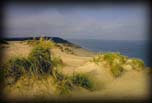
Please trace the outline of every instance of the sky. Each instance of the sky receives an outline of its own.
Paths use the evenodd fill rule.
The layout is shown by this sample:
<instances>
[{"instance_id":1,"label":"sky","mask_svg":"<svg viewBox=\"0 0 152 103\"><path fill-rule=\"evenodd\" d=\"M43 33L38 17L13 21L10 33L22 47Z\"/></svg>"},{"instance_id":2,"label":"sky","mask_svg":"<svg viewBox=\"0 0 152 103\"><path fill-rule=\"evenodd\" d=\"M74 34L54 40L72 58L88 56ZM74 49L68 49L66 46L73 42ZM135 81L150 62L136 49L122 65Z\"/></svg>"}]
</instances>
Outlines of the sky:
<instances>
[{"instance_id":1,"label":"sky","mask_svg":"<svg viewBox=\"0 0 152 103\"><path fill-rule=\"evenodd\" d=\"M66 4L62 5L41 4L9 4L5 6L5 22L4 24L6 37L15 37L48 36L52 36L64 38L83 39L91 39L114 40L143 40L147 39L147 26L148 20L147 16L148 14L148 10L146 6L141 4L127 5L128 4L120 5L109 5L111 4L103 5L98 4L86 5L75 4L70 5Z\"/></svg>"}]
</instances>

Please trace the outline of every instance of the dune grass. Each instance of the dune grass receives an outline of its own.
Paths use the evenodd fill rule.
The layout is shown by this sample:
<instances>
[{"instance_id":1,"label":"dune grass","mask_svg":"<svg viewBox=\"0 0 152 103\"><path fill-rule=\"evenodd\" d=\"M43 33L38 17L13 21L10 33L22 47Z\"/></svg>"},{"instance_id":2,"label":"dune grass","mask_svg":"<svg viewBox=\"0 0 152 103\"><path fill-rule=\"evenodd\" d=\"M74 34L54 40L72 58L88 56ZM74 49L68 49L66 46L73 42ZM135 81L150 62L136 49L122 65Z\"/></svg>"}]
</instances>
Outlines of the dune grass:
<instances>
[{"instance_id":1,"label":"dune grass","mask_svg":"<svg viewBox=\"0 0 152 103\"><path fill-rule=\"evenodd\" d=\"M78 86L85 88L89 90L93 90L94 86L93 88L93 82L90 80L88 75L86 74L81 73L77 73L75 74L71 77L72 83Z\"/></svg>"},{"instance_id":2,"label":"dune grass","mask_svg":"<svg viewBox=\"0 0 152 103\"><path fill-rule=\"evenodd\" d=\"M48 41L43 39L42 37L38 42L40 42L36 45L35 45L30 53L27 58L20 56L16 57L12 57L6 64L3 64L6 66L3 66L4 70L5 77L8 77L15 78L15 81L19 79L24 73L35 75L39 75L49 73L53 72L52 71L52 63L50 49L52 45L52 43L50 46Z\"/></svg>"},{"instance_id":3,"label":"dune grass","mask_svg":"<svg viewBox=\"0 0 152 103\"><path fill-rule=\"evenodd\" d=\"M51 54L51 49L53 45L49 41L42 38L39 39L41 40L37 40L31 41L30 42L33 47L32 51L31 51L27 57L17 56L19 57L13 57L7 62L3 68L4 68L5 73L5 79L7 83L5 84L11 84L10 89L12 85L13 88L16 87L16 91L18 88L19 87L15 85L20 84L22 87L22 79L26 79L26 81L31 81L32 77L33 78L44 78L45 76L49 77L50 76L52 77L57 89L59 95L65 95L70 94L70 93L74 87L74 86L78 86L91 90L93 86L92 86L93 84L89 79L87 75L83 74L75 74L69 77L68 77L62 73L62 67L65 65L60 57L57 57ZM32 80L33 81L32 83L34 83L34 80ZM33 45L32 43L33 41ZM37 80L39 79L35 79ZM32 85L34 84L30 84ZM22 88L21 86L20 88Z\"/></svg>"},{"instance_id":4,"label":"dune grass","mask_svg":"<svg viewBox=\"0 0 152 103\"><path fill-rule=\"evenodd\" d=\"M138 71L143 70L144 66L145 67L144 63L141 59L131 58L129 60L128 58L127 64L131 65L133 69Z\"/></svg>"},{"instance_id":5,"label":"dune grass","mask_svg":"<svg viewBox=\"0 0 152 103\"><path fill-rule=\"evenodd\" d=\"M15 58L11 58L7 63L7 64L4 65L3 70L4 68L4 73L5 83L7 84L11 84L17 81L23 74L27 72L31 64L30 63L28 60L22 57L13 57Z\"/></svg>"},{"instance_id":6,"label":"dune grass","mask_svg":"<svg viewBox=\"0 0 152 103\"><path fill-rule=\"evenodd\" d=\"M118 52L105 52L107 53L103 53L99 54L92 58L91 62L93 62L97 64L99 64L103 62L104 60L111 69L112 74L116 77L122 76L121 75L125 70L124 65L131 65L129 66L135 70L139 71L143 69L145 66L144 67L144 62L142 60L135 58L129 58L126 56L122 55Z\"/></svg>"},{"instance_id":7,"label":"dune grass","mask_svg":"<svg viewBox=\"0 0 152 103\"><path fill-rule=\"evenodd\" d=\"M75 73L71 76L69 76L69 77L62 74L62 72L57 69L55 70L54 68L53 72L53 76L55 84L56 82L56 86L57 88L59 93L57 94L62 95L66 95L70 94L70 93L74 88L75 86L82 87L86 89L91 90L91 91L95 89L94 88L93 81L91 81L88 75L83 73Z\"/></svg>"},{"instance_id":8,"label":"dune grass","mask_svg":"<svg viewBox=\"0 0 152 103\"><path fill-rule=\"evenodd\" d=\"M62 68L64 65L64 64L61 58L60 57L56 57L52 55L51 58L53 68L54 67L58 68Z\"/></svg>"},{"instance_id":9,"label":"dune grass","mask_svg":"<svg viewBox=\"0 0 152 103\"><path fill-rule=\"evenodd\" d=\"M51 57L50 50L47 48L45 48L40 45L39 45L35 47L34 47L30 54L29 53L28 60L29 60L31 64L30 69L33 71L31 72L40 73L46 73L50 70L52 69Z\"/></svg>"},{"instance_id":10,"label":"dune grass","mask_svg":"<svg viewBox=\"0 0 152 103\"><path fill-rule=\"evenodd\" d=\"M114 76L117 77L121 76L124 70L121 66L121 65L116 64L116 65L111 67L111 71Z\"/></svg>"},{"instance_id":11,"label":"dune grass","mask_svg":"<svg viewBox=\"0 0 152 103\"><path fill-rule=\"evenodd\" d=\"M55 46L57 44L52 41L46 38L42 37L41 36L39 40L36 40L34 37L33 40L27 40L26 43L31 46L37 46L38 45L43 47L44 48L51 48Z\"/></svg>"},{"instance_id":12,"label":"dune grass","mask_svg":"<svg viewBox=\"0 0 152 103\"><path fill-rule=\"evenodd\" d=\"M61 71L57 70L54 69L53 72L53 76L55 84L56 82L56 87L58 90L58 94L61 95L69 95L73 88L73 85L70 79L64 75L63 75Z\"/></svg>"}]
</instances>

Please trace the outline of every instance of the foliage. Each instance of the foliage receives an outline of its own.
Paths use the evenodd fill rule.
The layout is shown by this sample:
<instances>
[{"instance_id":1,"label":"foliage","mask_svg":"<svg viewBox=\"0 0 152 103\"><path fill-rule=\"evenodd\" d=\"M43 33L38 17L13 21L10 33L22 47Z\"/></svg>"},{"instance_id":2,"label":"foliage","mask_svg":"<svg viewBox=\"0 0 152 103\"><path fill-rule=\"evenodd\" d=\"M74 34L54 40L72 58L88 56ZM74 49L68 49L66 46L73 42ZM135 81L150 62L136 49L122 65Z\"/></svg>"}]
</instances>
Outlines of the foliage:
<instances>
[{"instance_id":1,"label":"foliage","mask_svg":"<svg viewBox=\"0 0 152 103\"><path fill-rule=\"evenodd\" d=\"M58 82L56 81L61 81L65 79L65 77L62 73L62 72L56 69L53 69L52 74L54 78L55 81Z\"/></svg>"},{"instance_id":2,"label":"foliage","mask_svg":"<svg viewBox=\"0 0 152 103\"><path fill-rule=\"evenodd\" d=\"M57 87L59 91L59 95L65 95L69 94L73 87L73 85L69 78L62 74L62 72L56 69L54 69L53 72L54 81L56 82Z\"/></svg>"},{"instance_id":3,"label":"foliage","mask_svg":"<svg viewBox=\"0 0 152 103\"><path fill-rule=\"evenodd\" d=\"M141 59L131 58L132 59L128 59L128 61L126 63L131 65L133 68L134 69L138 71L143 69L144 67L144 63Z\"/></svg>"},{"instance_id":4,"label":"foliage","mask_svg":"<svg viewBox=\"0 0 152 103\"><path fill-rule=\"evenodd\" d=\"M110 65L115 64L121 64L126 62L124 61L126 61L128 57L122 55L118 52L114 53L113 52L111 53L106 53L102 54L104 55L104 60L106 60Z\"/></svg>"},{"instance_id":5,"label":"foliage","mask_svg":"<svg viewBox=\"0 0 152 103\"><path fill-rule=\"evenodd\" d=\"M91 62L93 62L97 64L99 64L101 61L102 63L103 57L104 56L99 54L97 55L96 56L92 58Z\"/></svg>"},{"instance_id":6,"label":"foliage","mask_svg":"<svg viewBox=\"0 0 152 103\"><path fill-rule=\"evenodd\" d=\"M62 74L62 72L57 69L55 70L54 68L53 72L53 76L55 81L57 85L57 87L59 90L59 94L62 95L69 94L70 92L74 87L74 85L78 86L91 90L95 89L94 88L93 82L89 79L88 75L79 73L75 74L71 75L73 76L68 77Z\"/></svg>"},{"instance_id":7,"label":"foliage","mask_svg":"<svg viewBox=\"0 0 152 103\"><path fill-rule=\"evenodd\" d=\"M32 74L37 74L48 73L52 72L52 64L50 51L50 47L47 47L49 46L44 44L46 44L45 40L41 39L40 38L39 45L34 46L31 52L28 56L27 58L19 57L14 57L9 60L6 64L3 64L6 66L3 66L4 70L5 77L8 77L15 78L15 80L16 80L25 73Z\"/></svg>"},{"instance_id":8,"label":"foliage","mask_svg":"<svg viewBox=\"0 0 152 103\"><path fill-rule=\"evenodd\" d=\"M100 54L99 54L94 57L92 57L94 58L90 61L95 63L98 64L103 62L103 61L107 62L111 69L111 71L115 77L116 77L120 76L123 72L124 71L124 67L121 65L127 65L129 64L134 70L138 70L138 71L144 68L144 62L142 60L134 58L130 58L130 59L126 56L122 55L118 52L108 52Z\"/></svg>"},{"instance_id":9,"label":"foliage","mask_svg":"<svg viewBox=\"0 0 152 103\"><path fill-rule=\"evenodd\" d=\"M122 74L124 69L119 65L117 64L113 66L112 65L111 70L112 74L116 77L122 76L120 75Z\"/></svg>"},{"instance_id":10,"label":"foliage","mask_svg":"<svg viewBox=\"0 0 152 103\"><path fill-rule=\"evenodd\" d=\"M13 57L15 58L11 58L7 63L6 65L5 63L4 70L4 75L6 78L7 80L7 77L11 77L13 79L12 83L13 82L17 80L26 72L27 72L31 64L30 63L27 59L23 58L19 57L21 58L17 57Z\"/></svg>"},{"instance_id":11,"label":"foliage","mask_svg":"<svg viewBox=\"0 0 152 103\"><path fill-rule=\"evenodd\" d=\"M31 45L32 46L37 46L38 45L43 47L44 48L49 48L49 49L55 46L55 43L52 41L46 38L42 37L38 40L37 41L34 37L33 40L27 40L27 44Z\"/></svg>"},{"instance_id":12,"label":"foliage","mask_svg":"<svg viewBox=\"0 0 152 103\"><path fill-rule=\"evenodd\" d=\"M64 80L57 82L57 87L60 91L59 90L59 95L65 95L69 94L73 87L73 86L70 80L68 79L64 79Z\"/></svg>"},{"instance_id":13,"label":"foliage","mask_svg":"<svg viewBox=\"0 0 152 103\"><path fill-rule=\"evenodd\" d=\"M51 57L50 52L48 48L45 48L39 45L38 45L36 46L35 46L30 54L29 53L28 59L31 63L31 67L29 68L33 71L31 72L42 73L47 73L50 68L51 70Z\"/></svg>"},{"instance_id":14,"label":"foliage","mask_svg":"<svg viewBox=\"0 0 152 103\"><path fill-rule=\"evenodd\" d=\"M86 74L82 74L80 73L78 74L74 74L72 78L71 79L73 83L74 84L78 86L84 87L85 88L91 90L93 89L93 84L91 80L89 80L88 76Z\"/></svg>"}]
</instances>

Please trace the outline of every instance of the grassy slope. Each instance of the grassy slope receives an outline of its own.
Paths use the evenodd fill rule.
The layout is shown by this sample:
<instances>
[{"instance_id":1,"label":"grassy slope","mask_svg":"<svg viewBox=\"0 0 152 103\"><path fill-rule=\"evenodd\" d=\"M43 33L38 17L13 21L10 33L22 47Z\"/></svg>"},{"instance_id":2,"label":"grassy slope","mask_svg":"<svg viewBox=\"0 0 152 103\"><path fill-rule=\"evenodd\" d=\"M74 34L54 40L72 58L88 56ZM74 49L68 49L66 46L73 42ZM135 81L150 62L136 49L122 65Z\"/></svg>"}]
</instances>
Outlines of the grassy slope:
<instances>
[{"instance_id":1,"label":"grassy slope","mask_svg":"<svg viewBox=\"0 0 152 103\"><path fill-rule=\"evenodd\" d=\"M115 98L124 97L143 98L147 96L148 96L148 91L149 81L147 75L144 70L140 71L130 70L124 73L121 77L117 78L113 77L111 74L109 67L103 62L101 64L97 65L97 64L93 62L89 62L89 61L95 54L80 48L70 48L74 51L74 55L66 52L62 52L59 48L52 48L51 50L52 54L56 56L57 57L59 56L61 58L65 65L63 68L63 73L67 75L71 75L75 72L81 72L87 73L94 82L96 84L96 88L97 90L92 92L80 87L76 87L71 93L72 97L70 98L82 98L90 96L93 98L97 97L104 98L110 98L114 97ZM25 77L20 79L15 85L6 87L4 90L9 91L8 95L16 97L21 96L35 97L40 94L42 96L56 98L56 90L51 78L52 77L44 77L44 79L40 80L35 77L28 79L26 78L29 78L25 76ZM15 42L9 42L9 47L5 48L3 58L6 58L2 61L7 61L7 60L15 55L22 56L26 57L30 52L32 48L28 45L24 43L17 42L13 41ZM25 83L25 85L31 85L23 87L22 84ZM64 47L66 46L61 45ZM28 81L31 80L30 82Z\"/></svg>"}]
</instances>

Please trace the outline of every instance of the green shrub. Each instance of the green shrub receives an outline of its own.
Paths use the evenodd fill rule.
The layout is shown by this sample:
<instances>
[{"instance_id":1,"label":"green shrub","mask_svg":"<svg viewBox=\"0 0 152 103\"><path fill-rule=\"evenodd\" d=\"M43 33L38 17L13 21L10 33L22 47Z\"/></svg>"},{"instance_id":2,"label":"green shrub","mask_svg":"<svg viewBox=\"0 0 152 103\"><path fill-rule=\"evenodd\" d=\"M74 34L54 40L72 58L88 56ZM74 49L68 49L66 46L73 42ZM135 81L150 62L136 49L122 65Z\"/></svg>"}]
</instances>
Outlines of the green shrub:
<instances>
[{"instance_id":1,"label":"green shrub","mask_svg":"<svg viewBox=\"0 0 152 103\"><path fill-rule=\"evenodd\" d=\"M97 64L102 63L100 62L106 61L110 66L114 64L120 64L120 65L125 63L128 57L122 55L118 52L107 52L105 53L99 54L92 58L91 62L93 62Z\"/></svg>"},{"instance_id":2,"label":"green shrub","mask_svg":"<svg viewBox=\"0 0 152 103\"><path fill-rule=\"evenodd\" d=\"M102 54L104 55L104 60L105 60L111 65L117 63L121 64L125 63L128 57L122 55L118 52L114 53L115 52L108 52L110 53L106 53ZM117 62L116 63L116 61L117 61Z\"/></svg>"},{"instance_id":3,"label":"green shrub","mask_svg":"<svg viewBox=\"0 0 152 103\"><path fill-rule=\"evenodd\" d=\"M94 57L93 58L91 61L97 64L101 63L102 61L106 61L109 65L111 69L111 71L115 77L117 77L121 75L124 69L122 67L124 64L131 65L133 68L134 69L138 71L142 70L144 67L144 62L142 60L134 58L129 59L127 56L122 55L118 52L104 52L106 53L99 54Z\"/></svg>"},{"instance_id":4,"label":"green shrub","mask_svg":"<svg viewBox=\"0 0 152 103\"><path fill-rule=\"evenodd\" d=\"M30 63L28 60L22 57L13 57L15 58L11 58L5 65L3 69L4 69L4 75L6 79L9 77L14 78L14 81L18 80L25 72L27 72L30 67L31 64Z\"/></svg>"},{"instance_id":5,"label":"green shrub","mask_svg":"<svg viewBox=\"0 0 152 103\"><path fill-rule=\"evenodd\" d=\"M51 68L52 70L51 59L50 50L47 48L42 47L44 46L37 45L39 46L35 46L30 54L29 53L28 59L31 63L31 67L30 68L32 72L37 73L47 73L49 70L52 71Z\"/></svg>"},{"instance_id":6,"label":"green shrub","mask_svg":"<svg viewBox=\"0 0 152 103\"><path fill-rule=\"evenodd\" d=\"M72 89L73 89L74 85L82 87L87 89L92 90L94 89L92 81L89 79L87 75L83 74L74 74L73 76L67 77L57 70L53 70L53 77L55 81L55 82L57 85L58 91L59 89L59 94L62 95L69 94Z\"/></svg>"},{"instance_id":7,"label":"green shrub","mask_svg":"<svg viewBox=\"0 0 152 103\"><path fill-rule=\"evenodd\" d=\"M127 61L129 61L128 64L130 64L133 68L134 69L138 71L143 69L144 67L144 62L140 59L132 58Z\"/></svg>"},{"instance_id":8,"label":"green shrub","mask_svg":"<svg viewBox=\"0 0 152 103\"><path fill-rule=\"evenodd\" d=\"M91 80L89 80L88 76L84 74L74 74L72 78L71 79L73 84L75 84L75 85L83 87L87 89L92 90L93 88L93 84Z\"/></svg>"},{"instance_id":9,"label":"green shrub","mask_svg":"<svg viewBox=\"0 0 152 103\"><path fill-rule=\"evenodd\" d=\"M63 73L58 70L54 69L53 72L53 77L55 82L57 86L57 88L59 91L59 95L65 95L69 94L73 87L73 85L70 79L62 74Z\"/></svg>"},{"instance_id":10,"label":"green shrub","mask_svg":"<svg viewBox=\"0 0 152 103\"><path fill-rule=\"evenodd\" d=\"M42 48L50 49L55 46L55 43L52 41L48 39L41 37L39 41L38 45L44 47Z\"/></svg>"},{"instance_id":11,"label":"green shrub","mask_svg":"<svg viewBox=\"0 0 152 103\"><path fill-rule=\"evenodd\" d=\"M15 75L19 74L22 74L29 69L30 65L30 62L25 58L22 57L18 58L20 57L17 57L10 59L8 63L10 69L15 73L17 74Z\"/></svg>"},{"instance_id":12,"label":"green shrub","mask_svg":"<svg viewBox=\"0 0 152 103\"><path fill-rule=\"evenodd\" d=\"M107 53L105 54L104 55L104 60L108 61L109 64L112 64L113 62L114 57L113 53Z\"/></svg>"},{"instance_id":13,"label":"green shrub","mask_svg":"<svg viewBox=\"0 0 152 103\"><path fill-rule=\"evenodd\" d=\"M120 75L123 73L124 69L118 64L113 66L112 65L111 70L112 74L116 77L122 76Z\"/></svg>"}]
</instances>

